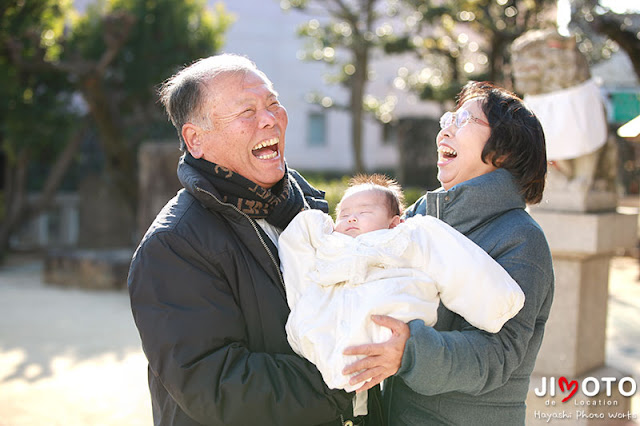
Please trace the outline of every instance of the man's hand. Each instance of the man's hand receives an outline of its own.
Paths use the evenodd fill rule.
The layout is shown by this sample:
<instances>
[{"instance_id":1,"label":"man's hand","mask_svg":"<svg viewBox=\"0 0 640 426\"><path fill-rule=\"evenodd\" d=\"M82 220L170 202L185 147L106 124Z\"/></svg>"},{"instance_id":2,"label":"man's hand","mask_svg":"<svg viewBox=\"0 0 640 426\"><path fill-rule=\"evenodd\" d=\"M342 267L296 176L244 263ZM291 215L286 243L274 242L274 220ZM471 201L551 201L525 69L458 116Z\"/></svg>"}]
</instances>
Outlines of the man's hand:
<instances>
[{"instance_id":1,"label":"man's hand","mask_svg":"<svg viewBox=\"0 0 640 426\"><path fill-rule=\"evenodd\" d=\"M410 330L408 324L388 316L373 315L372 320L377 324L391 329L392 333L392 337L386 342L377 344L368 344L350 347L345 349L344 355L365 355L366 357L348 366L343 369L343 374L348 375L359 373L350 379L350 384L352 385L369 380L362 385L356 392L359 393L367 390L375 386L380 383L385 379L393 375L399 370L404 352L406 342L410 336Z\"/></svg>"}]
</instances>

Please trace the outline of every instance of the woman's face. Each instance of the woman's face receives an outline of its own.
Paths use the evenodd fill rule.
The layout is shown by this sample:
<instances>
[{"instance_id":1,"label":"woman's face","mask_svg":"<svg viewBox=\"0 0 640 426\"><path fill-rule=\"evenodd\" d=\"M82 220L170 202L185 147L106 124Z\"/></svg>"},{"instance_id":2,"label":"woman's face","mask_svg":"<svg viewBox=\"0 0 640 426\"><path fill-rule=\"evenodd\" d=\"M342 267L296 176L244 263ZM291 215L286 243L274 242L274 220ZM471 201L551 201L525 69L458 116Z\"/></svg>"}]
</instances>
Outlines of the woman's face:
<instances>
[{"instance_id":1,"label":"woman's face","mask_svg":"<svg viewBox=\"0 0 640 426\"><path fill-rule=\"evenodd\" d=\"M490 134L490 128L486 117L481 108L482 98L475 98L467 101L455 112L460 115L462 110L469 112L472 118L468 120L466 124L460 123L462 127L457 127L455 119L449 125L441 129L437 136L438 163L438 179L446 190L458 184L495 170L496 166L482 162L481 154Z\"/></svg>"}]
</instances>

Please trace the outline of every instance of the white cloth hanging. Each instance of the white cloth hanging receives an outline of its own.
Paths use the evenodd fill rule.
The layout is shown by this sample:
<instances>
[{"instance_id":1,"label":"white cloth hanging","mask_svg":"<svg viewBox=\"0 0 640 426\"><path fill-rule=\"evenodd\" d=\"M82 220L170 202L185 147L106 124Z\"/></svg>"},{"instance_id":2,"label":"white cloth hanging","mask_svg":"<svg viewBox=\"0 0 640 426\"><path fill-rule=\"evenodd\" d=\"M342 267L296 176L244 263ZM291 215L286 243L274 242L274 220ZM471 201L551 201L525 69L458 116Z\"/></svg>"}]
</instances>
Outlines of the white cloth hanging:
<instances>
[{"instance_id":1,"label":"white cloth hanging","mask_svg":"<svg viewBox=\"0 0 640 426\"><path fill-rule=\"evenodd\" d=\"M604 105L597 84L591 79L579 85L545 94L525 95L522 100L537 116L543 128L545 135L548 161L573 159L594 152L605 144L608 132Z\"/></svg>"}]
</instances>

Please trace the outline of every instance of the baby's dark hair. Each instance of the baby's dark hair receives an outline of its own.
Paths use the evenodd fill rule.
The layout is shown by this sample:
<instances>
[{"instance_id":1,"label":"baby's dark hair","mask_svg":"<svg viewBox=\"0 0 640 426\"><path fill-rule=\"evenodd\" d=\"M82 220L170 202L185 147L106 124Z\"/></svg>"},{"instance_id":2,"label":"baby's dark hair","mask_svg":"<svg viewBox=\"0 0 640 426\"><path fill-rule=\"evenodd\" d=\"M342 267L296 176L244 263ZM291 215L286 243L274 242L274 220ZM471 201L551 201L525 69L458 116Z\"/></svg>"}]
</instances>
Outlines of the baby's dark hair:
<instances>
[{"instance_id":1,"label":"baby's dark hair","mask_svg":"<svg viewBox=\"0 0 640 426\"><path fill-rule=\"evenodd\" d=\"M404 194L401 187L396 180L382 174L359 174L349 179L349 187L345 192L343 198L357 191L364 190L372 190L377 191L382 194L385 198L387 208L391 216L400 215L404 212ZM339 211L341 202L338 206Z\"/></svg>"}]
</instances>

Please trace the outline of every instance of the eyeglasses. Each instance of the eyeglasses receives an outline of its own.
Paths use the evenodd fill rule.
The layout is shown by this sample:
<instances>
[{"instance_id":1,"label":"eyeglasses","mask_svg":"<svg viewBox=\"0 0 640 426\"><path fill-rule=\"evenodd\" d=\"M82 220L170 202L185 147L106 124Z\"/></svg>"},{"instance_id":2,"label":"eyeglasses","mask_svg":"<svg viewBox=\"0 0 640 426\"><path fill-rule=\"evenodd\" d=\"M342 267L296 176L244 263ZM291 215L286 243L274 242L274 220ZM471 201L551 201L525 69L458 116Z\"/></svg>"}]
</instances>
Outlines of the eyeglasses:
<instances>
[{"instance_id":1,"label":"eyeglasses","mask_svg":"<svg viewBox=\"0 0 640 426\"><path fill-rule=\"evenodd\" d=\"M442 130L448 127L454 122L457 128L461 128L467 124L471 120L479 124L489 127L489 123L475 117L468 111L464 109L461 109L454 113L452 112L445 112L440 119L440 126Z\"/></svg>"}]
</instances>

